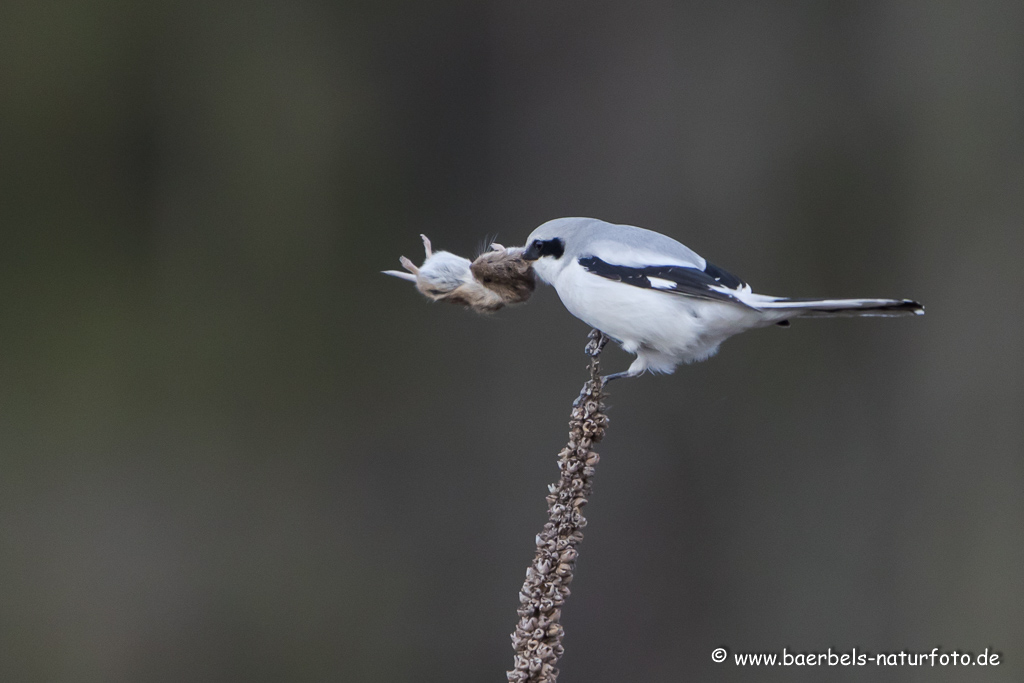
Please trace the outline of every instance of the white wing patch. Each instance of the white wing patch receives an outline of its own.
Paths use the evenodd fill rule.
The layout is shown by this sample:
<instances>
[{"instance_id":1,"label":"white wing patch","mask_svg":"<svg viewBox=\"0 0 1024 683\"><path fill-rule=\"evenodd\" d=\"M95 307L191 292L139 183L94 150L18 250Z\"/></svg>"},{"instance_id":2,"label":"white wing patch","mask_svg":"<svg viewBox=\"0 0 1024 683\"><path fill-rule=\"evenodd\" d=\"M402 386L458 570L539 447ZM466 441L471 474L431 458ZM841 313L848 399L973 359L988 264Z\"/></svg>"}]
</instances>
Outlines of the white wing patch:
<instances>
[{"instance_id":1,"label":"white wing patch","mask_svg":"<svg viewBox=\"0 0 1024 683\"><path fill-rule=\"evenodd\" d=\"M666 290L674 290L676 287L676 283L672 281L656 277L646 276L652 288Z\"/></svg>"}]
</instances>

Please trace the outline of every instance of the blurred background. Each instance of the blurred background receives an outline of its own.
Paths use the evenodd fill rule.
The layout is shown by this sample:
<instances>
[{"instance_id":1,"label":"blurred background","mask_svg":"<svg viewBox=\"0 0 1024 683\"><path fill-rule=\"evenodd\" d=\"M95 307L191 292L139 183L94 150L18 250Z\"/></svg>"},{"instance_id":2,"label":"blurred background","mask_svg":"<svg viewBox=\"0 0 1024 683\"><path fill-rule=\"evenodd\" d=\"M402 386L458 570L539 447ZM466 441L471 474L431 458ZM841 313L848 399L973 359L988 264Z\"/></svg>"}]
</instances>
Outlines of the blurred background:
<instances>
[{"instance_id":1,"label":"blurred background","mask_svg":"<svg viewBox=\"0 0 1024 683\"><path fill-rule=\"evenodd\" d=\"M1021 354L1024 230L1024 6L1018 2L476 2L5 0L0 26L0 679L7 681L501 681L512 662L509 634L573 400L586 376L586 326L569 315L546 286L528 303L487 318L424 299L407 283L379 275L403 254L421 260L421 231L438 247L473 257L490 239L520 245L535 226L556 216L592 216L664 231L771 295L915 297L928 307L923 319L801 321L731 339L712 361L615 385L572 596L566 608L562 681L1018 681L1024 679L1024 358ZM710 661L715 646L732 651L999 651L1003 664L985 669L746 669ZM604 368L623 370L630 357L609 349Z\"/></svg>"}]
</instances>

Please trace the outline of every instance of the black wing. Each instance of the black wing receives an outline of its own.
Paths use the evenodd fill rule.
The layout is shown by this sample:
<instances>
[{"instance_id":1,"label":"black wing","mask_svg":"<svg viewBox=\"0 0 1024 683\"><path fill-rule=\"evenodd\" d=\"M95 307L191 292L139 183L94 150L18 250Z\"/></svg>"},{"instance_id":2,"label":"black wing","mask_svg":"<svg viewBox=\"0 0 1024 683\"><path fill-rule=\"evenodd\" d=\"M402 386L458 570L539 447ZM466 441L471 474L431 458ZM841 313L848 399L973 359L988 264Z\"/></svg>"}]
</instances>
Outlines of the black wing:
<instances>
[{"instance_id":1,"label":"black wing","mask_svg":"<svg viewBox=\"0 0 1024 683\"><path fill-rule=\"evenodd\" d=\"M630 267L610 264L595 256L578 258L578 263L587 271L605 278L638 287L682 294L707 299L744 303L733 295L715 288L739 289L747 287L745 283L737 277L707 262L705 270L680 266L664 266ZM665 285L652 283L651 278L671 283Z\"/></svg>"}]
</instances>

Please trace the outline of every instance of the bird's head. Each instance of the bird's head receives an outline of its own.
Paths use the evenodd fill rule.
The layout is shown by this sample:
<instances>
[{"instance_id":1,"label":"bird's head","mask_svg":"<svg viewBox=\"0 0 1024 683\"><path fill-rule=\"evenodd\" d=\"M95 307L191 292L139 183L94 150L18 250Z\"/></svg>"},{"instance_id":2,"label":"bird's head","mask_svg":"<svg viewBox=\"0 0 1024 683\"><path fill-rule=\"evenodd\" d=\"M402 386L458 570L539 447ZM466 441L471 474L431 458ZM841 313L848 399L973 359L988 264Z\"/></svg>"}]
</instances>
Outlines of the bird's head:
<instances>
[{"instance_id":1,"label":"bird's head","mask_svg":"<svg viewBox=\"0 0 1024 683\"><path fill-rule=\"evenodd\" d=\"M522 256L526 261L537 261L546 257L550 257L556 260L562 258L565 252L565 242L563 238L557 237L553 237L548 239L536 238L532 234L526 248Z\"/></svg>"},{"instance_id":2,"label":"bird's head","mask_svg":"<svg viewBox=\"0 0 1024 683\"><path fill-rule=\"evenodd\" d=\"M594 219L582 218L560 218L545 223L534 230L528 238L522 258L533 263L534 268L542 279L550 283L557 274L577 253L577 243L583 233Z\"/></svg>"}]
</instances>

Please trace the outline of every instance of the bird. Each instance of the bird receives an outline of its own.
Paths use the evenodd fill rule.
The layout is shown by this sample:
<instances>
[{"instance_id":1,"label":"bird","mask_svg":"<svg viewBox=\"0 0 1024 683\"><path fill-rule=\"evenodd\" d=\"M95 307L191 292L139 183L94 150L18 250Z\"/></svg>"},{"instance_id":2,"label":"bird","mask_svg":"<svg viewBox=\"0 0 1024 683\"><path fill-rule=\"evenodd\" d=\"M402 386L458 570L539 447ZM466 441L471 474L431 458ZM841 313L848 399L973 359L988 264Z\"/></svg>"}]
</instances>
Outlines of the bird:
<instances>
[{"instance_id":1,"label":"bird","mask_svg":"<svg viewBox=\"0 0 1024 683\"><path fill-rule=\"evenodd\" d=\"M636 358L626 371L607 375L605 381L650 373L671 374L679 364L702 361L714 356L724 340L747 330L774 325L787 326L791 318L806 317L873 316L890 317L924 314L924 306L910 299L831 299L778 297L754 293L750 285L734 275L714 265L673 238L651 230L582 217L552 219L536 228L529 236L522 258L531 262L538 277L553 287L569 313L608 336Z\"/></svg>"}]
</instances>

